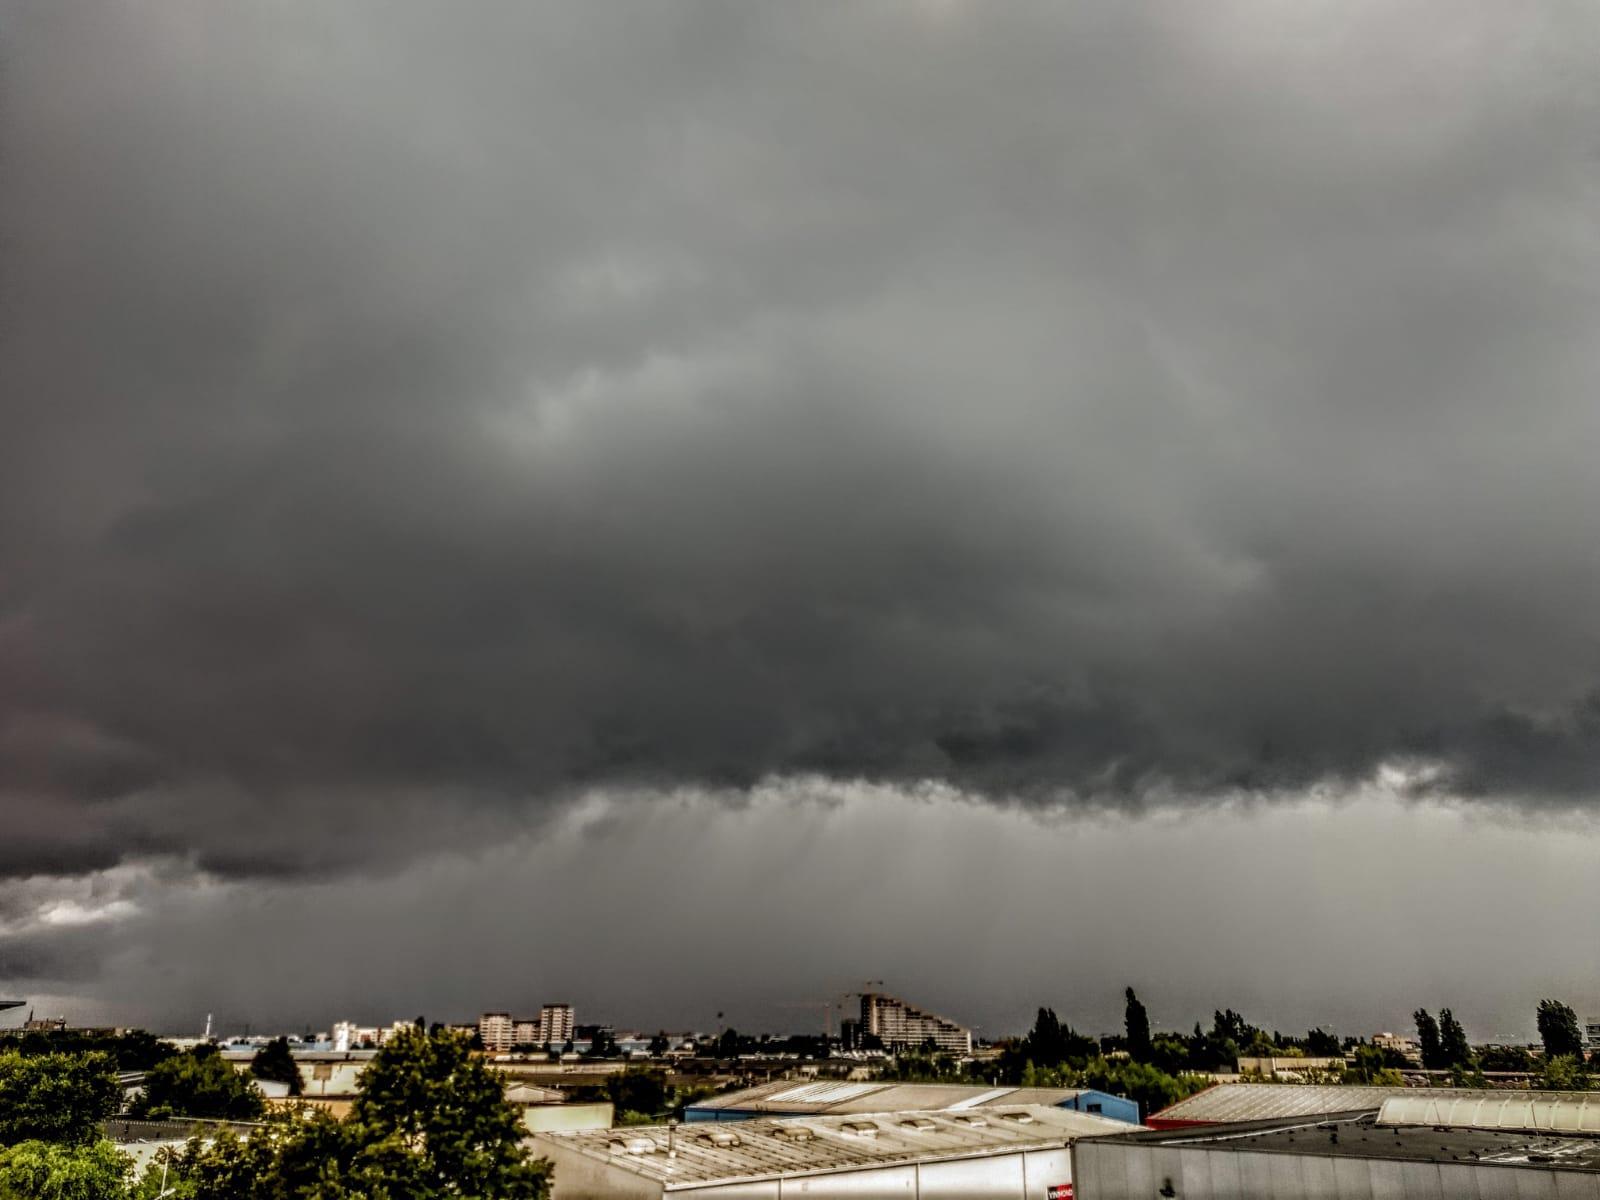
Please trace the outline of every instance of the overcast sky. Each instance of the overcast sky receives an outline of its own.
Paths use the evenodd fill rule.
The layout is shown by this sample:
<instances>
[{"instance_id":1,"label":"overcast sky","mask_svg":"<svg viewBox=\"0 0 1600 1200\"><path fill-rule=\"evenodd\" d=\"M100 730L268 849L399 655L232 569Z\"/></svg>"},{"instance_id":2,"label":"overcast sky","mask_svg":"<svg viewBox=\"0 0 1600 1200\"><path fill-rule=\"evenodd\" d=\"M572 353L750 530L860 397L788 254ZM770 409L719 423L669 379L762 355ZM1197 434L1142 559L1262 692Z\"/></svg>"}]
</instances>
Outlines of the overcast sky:
<instances>
[{"instance_id":1,"label":"overcast sky","mask_svg":"<svg viewBox=\"0 0 1600 1200\"><path fill-rule=\"evenodd\" d=\"M255 1027L518 1008L561 997L623 1025L808 1025L808 1002L875 980L998 1034L1044 1003L1092 1030L1114 1026L1128 981L1174 1026L1229 1003L1269 1026L1372 1032L1424 1005L1452 1004L1475 1036L1526 1032L1545 993L1599 1014L1600 759L1600 14L1592 4L1366 0L451 3L0 0L0 986L77 1017L194 1028L208 1010Z\"/></svg>"}]
</instances>

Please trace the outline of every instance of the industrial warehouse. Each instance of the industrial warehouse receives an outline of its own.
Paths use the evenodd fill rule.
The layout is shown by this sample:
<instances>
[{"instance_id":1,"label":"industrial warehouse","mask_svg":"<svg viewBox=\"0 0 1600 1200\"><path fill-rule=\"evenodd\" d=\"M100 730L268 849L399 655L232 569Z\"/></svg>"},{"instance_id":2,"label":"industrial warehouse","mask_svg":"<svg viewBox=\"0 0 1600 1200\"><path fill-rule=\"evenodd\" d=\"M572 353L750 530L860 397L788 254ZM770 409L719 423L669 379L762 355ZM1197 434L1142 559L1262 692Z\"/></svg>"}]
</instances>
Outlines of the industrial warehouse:
<instances>
[{"instance_id":1,"label":"industrial warehouse","mask_svg":"<svg viewBox=\"0 0 1600 1200\"><path fill-rule=\"evenodd\" d=\"M1025 1200L1131 1200L1135 1197L1205 1200L1388 1200L1600 1196L1600 1097L1574 1092L1274 1084L1219 1084L1149 1117L1148 1126L1073 1109L1098 1093L1068 1089L985 1089L935 1085L788 1082L743 1090L692 1105L686 1125L535 1135L530 1144L555 1165L554 1200L694 1194L726 1200L780 1200L784 1196L915 1197L1015 1197Z\"/></svg>"},{"instance_id":2,"label":"industrial warehouse","mask_svg":"<svg viewBox=\"0 0 1600 1200\"><path fill-rule=\"evenodd\" d=\"M1129 1129L1126 1122L1034 1104L983 1111L938 1111L789 1119L753 1119L734 1126L654 1126L604 1131L536 1134L531 1140L535 1152L553 1162L554 1200L657 1197L682 1193L713 1200L780 1200L784 1197L965 1197L974 1200L1065 1200L1072 1196L1071 1146L1076 1139Z\"/></svg>"},{"instance_id":3,"label":"industrial warehouse","mask_svg":"<svg viewBox=\"0 0 1600 1200\"><path fill-rule=\"evenodd\" d=\"M1462 1114L1488 1117L1490 1126L1420 1124L1414 1118L1431 1116L1430 1105L1401 1098L1376 1115L1224 1125L1185 1132L1159 1130L1081 1141L1073 1145L1075 1196L1083 1200L1132 1200L1158 1196L1170 1200L1446 1200L1462 1196L1486 1200L1526 1200L1533 1198L1600 1200L1600 1139L1505 1128L1497 1124L1502 1116L1571 1125L1592 1122L1595 1114L1559 1111L1590 1102L1564 1098L1531 1108L1515 1100L1505 1109L1490 1100Z\"/></svg>"}]
</instances>

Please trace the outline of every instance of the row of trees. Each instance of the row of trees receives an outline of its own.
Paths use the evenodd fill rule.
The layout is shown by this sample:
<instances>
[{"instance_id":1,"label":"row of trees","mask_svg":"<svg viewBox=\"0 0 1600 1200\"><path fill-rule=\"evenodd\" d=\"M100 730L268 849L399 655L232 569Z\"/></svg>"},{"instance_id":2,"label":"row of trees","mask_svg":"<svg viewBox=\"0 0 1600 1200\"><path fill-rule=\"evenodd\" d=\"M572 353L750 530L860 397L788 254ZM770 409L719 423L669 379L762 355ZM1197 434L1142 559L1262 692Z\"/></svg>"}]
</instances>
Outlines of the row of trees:
<instances>
[{"instance_id":1,"label":"row of trees","mask_svg":"<svg viewBox=\"0 0 1600 1200\"><path fill-rule=\"evenodd\" d=\"M231 1131L193 1140L133 1181L129 1159L104 1137L101 1125L116 1109L120 1093L114 1056L103 1051L0 1053L0 1200L157 1200L278 1200L309 1196L335 1200L382 1197L428 1200L468 1196L544 1200L549 1190L549 1165L526 1154L520 1117L504 1100L503 1081L457 1034L416 1030L404 1032L385 1046L364 1073L349 1115L337 1120L321 1110L276 1113L241 1136ZM214 1051L160 1059L151 1070L151 1079L199 1079L192 1091L205 1094L220 1087L214 1063L237 1075Z\"/></svg>"},{"instance_id":2,"label":"row of trees","mask_svg":"<svg viewBox=\"0 0 1600 1200\"><path fill-rule=\"evenodd\" d=\"M1059 1020L1052 1009L1042 1008L1029 1034L1006 1045L999 1060L1000 1076L1007 1081L1102 1087L1132 1096L1137 1089L1150 1098L1191 1090L1195 1074L1234 1070L1241 1056L1343 1059L1342 1065L1306 1070L1307 1078L1363 1084L1400 1084L1405 1070L1416 1065L1398 1051L1317 1028L1295 1037L1255 1026L1231 1008L1214 1011L1209 1029L1196 1022L1190 1033L1154 1030L1145 1006L1132 987L1125 989L1124 1034L1097 1039L1081 1034ZM1582 1029L1572 1008L1556 1000L1543 1000L1538 1007L1538 1029L1545 1048L1541 1061L1519 1047L1490 1047L1475 1053L1452 1009L1440 1009L1437 1019L1423 1008L1414 1013L1423 1067L1432 1070L1449 1070L1456 1084L1485 1085L1484 1071L1529 1072L1536 1086L1554 1089L1587 1089L1591 1084L1584 1065ZM952 1079L961 1073L952 1062L941 1069L935 1059L914 1059L899 1074Z\"/></svg>"},{"instance_id":3,"label":"row of trees","mask_svg":"<svg viewBox=\"0 0 1600 1200\"><path fill-rule=\"evenodd\" d=\"M1449 1008L1441 1008L1437 1022L1426 1009L1419 1008L1413 1015L1416 1024L1420 1056L1424 1069L1470 1069L1475 1065L1471 1049L1462 1027Z\"/></svg>"},{"instance_id":4,"label":"row of trees","mask_svg":"<svg viewBox=\"0 0 1600 1200\"><path fill-rule=\"evenodd\" d=\"M1424 1008L1414 1012L1420 1056L1425 1069L1450 1071L1457 1082L1486 1083L1484 1071L1528 1073L1537 1087L1553 1090L1588 1090L1594 1085L1585 1062L1583 1030L1573 1009L1557 999L1543 999L1537 1007L1536 1020L1544 1054L1538 1059L1519 1046L1493 1046L1474 1052L1450 1009L1441 1009L1437 1020Z\"/></svg>"},{"instance_id":5,"label":"row of trees","mask_svg":"<svg viewBox=\"0 0 1600 1200\"><path fill-rule=\"evenodd\" d=\"M1146 1009L1131 987L1125 990L1125 1035L1120 1039L1102 1039L1103 1048L1125 1050L1133 1061L1150 1063L1166 1071L1227 1069L1242 1055L1354 1059L1344 1072L1362 1083L1398 1077L1398 1072L1414 1065L1396 1050L1372 1046L1357 1038L1342 1039L1328 1030L1312 1029L1303 1037L1291 1037L1257 1028L1231 1009L1215 1011L1209 1032L1196 1023L1191 1034L1153 1033ZM1451 1008L1440 1009L1437 1018L1420 1007L1414 1014L1422 1067L1431 1070L1448 1070L1461 1077L1488 1071L1557 1073L1563 1080L1584 1072L1584 1037L1575 1010L1558 1000L1544 999L1537 1006L1537 1024L1544 1051L1542 1063L1520 1046L1495 1046L1475 1053Z\"/></svg>"},{"instance_id":6,"label":"row of trees","mask_svg":"<svg viewBox=\"0 0 1600 1200\"><path fill-rule=\"evenodd\" d=\"M68 1059L97 1064L113 1071L144 1071L146 1080L142 1095L132 1106L131 1115L154 1118L177 1116L233 1120L254 1120L264 1112L264 1099L254 1080L272 1080L283 1084L291 1097L301 1095L301 1080L286 1038L279 1037L257 1051L247 1075L237 1072L211 1044L183 1050L141 1031L112 1035L61 1031L31 1033L13 1043L11 1053L23 1061L59 1065Z\"/></svg>"}]
</instances>

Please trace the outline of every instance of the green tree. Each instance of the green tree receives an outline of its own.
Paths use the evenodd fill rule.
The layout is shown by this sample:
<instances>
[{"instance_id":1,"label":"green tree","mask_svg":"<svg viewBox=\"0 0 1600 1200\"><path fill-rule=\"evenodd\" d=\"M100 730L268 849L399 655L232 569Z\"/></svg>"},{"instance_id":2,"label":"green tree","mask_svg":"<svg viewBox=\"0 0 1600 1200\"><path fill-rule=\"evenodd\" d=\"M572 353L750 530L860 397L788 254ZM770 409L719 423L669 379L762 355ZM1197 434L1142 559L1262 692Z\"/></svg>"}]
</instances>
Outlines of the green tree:
<instances>
[{"instance_id":1,"label":"green tree","mask_svg":"<svg viewBox=\"0 0 1600 1200\"><path fill-rule=\"evenodd\" d=\"M286 1179L279 1163L287 1142L280 1128L270 1133L258 1129L245 1138L223 1129L210 1139L193 1138L176 1154L162 1150L134 1191L139 1200L154 1200L163 1194L163 1184L182 1200L273 1200L288 1193L281 1185ZM294 1128L292 1137L314 1139L313 1128L332 1119L322 1112L312 1113L303 1127ZM339 1197L340 1191L307 1189L307 1196ZM338 1163L330 1156L334 1179L338 1176Z\"/></svg>"},{"instance_id":2,"label":"green tree","mask_svg":"<svg viewBox=\"0 0 1600 1200\"><path fill-rule=\"evenodd\" d=\"M1183 1038L1170 1035L1158 1035L1153 1039L1149 1059L1152 1065L1166 1074L1177 1075L1184 1073L1188 1068L1190 1057L1189 1047Z\"/></svg>"},{"instance_id":3,"label":"green tree","mask_svg":"<svg viewBox=\"0 0 1600 1200\"><path fill-rule=\"evenodd\" d=\"M1138 998L1133 988L1129 986L1125 990L1125 1029L1129 1056L1140 1063L1150 1061L1152 1046L1150 1023L1146 1008Z\"/></svg>"},{"instance_id":4,"label":"green tree","mask_svg":"<svg viewBox=\"0 0 1600 1200\"><path fill-rule=\"evenodd\" d=\"M260 1048L253 1057L251 1064L251 1074L258 1079L284 1083L288 1086L289 1096L299 1096L302 1092L301 1075L289 1048L287 1038L281 1035Z\"/></svg>"},{"instance_id":5,"label":"green tree","mask_svg":"<svg viewBox=\"0 0 1600 1200\"><path fill-rule=\"evenodd\" d=\"M118 1035L85 1030L67 1029L59 1030L30 1031L15 1043L15 1048L30 1056L54 1053L79 1053L101 1051L112 1055L120 1071L144 1071L177 1051L173 1045L141 1030L133 1030Z\"/></svg>"},{"instance_id":6,"label":"green tree","mask_svg":"<svg viewBox=\"0 0 1600 1200\"><path fill-rule=\"evenodd\" d=\"M1220 1041L1231 1041L1236 1047L1246 1047L1252 1045L1261 1031L1247 1022L1241 1015L1230 1008L1222 1011L1214 1011L1212 1037Z\"/></svg>"},{"instance_id":7,"label":"green tree","mask_svg":"<svg viewBox=\"0 0 1600 1200\"><path fill-rule=\"evenodd\" d=\"M1399 1086L1404 1082L1400 1072L1395 1068L1386 1051L1382 1048L1363 1043L1355 1047L1352 1064L1342 1072L1342 1082L1356 1084Z\"/></svg>"},{"instance_id":8,"label":"green tree","mask_svg":"<svg viewBox=\"0 0 1600 1200\"><path fill-rule=\"evenodd\" d=\"M529 1157L520 1143L525 1133L519 1114L504 1101L504 1079L471 1053L465 1041L453 1036L434 1037L403 1030L374 1058L365 1071L349 1118L368 1146L391 1140L412 1149L421 1178L438 1194L521 1200L544 1197L547 1185L546 1165Z\"/></svg>"},{"instance_id":9,"label":"green tree","mask_svg":"<svg viewBox=\"0 0 1600 1200\"><path fill-rule=\"evenodd\" d=\"M1098 1046L1094 1039L1080 1034L1059 1020L1053 1009L1041 1007L1037 1012L1035 1024L1027 1036L1004 1051L999 1064L1002 1074L1013 1083L1019 1078L1029 1062L1042 1071L1069 1065L1081 1066L1097 1055Z\"/></svg>"},{"instance_id":10,"label":"green tree","mask_svg":"<svg viewBox=\"0 0 1600 1200\"><path fill-rule=\"evenodd\" d=\"M1583 1038L1581 1028L1574 1010L1562 1002L1552 999L1540 1000L1537 1011L1537 1027L1544 1046L1546 1058L1571 1057L1581 1058L1583 1054Z\"/></svg>"},{"instance_id":11,"label":"green tree","mask_svg":"<svg viewBox=\"0 0 1600 1200\"><path fill-rule=\"evenodd\" d=\"M631 1112L652 1120L668 1108L667 1076L663 1071L631 1068L613 1075L606 1080L606 1094L619 1118Z\"/></svg>"},{"instance_id":12,"label":"green tree","mask_svg":"<svg viewBox=\"0 0 1600 1200\"><path fill-rule=\"evenodd\" d=\"M1308 1031L1304 1043L1306 1054L1315 1057L1339 1057L1343 1055L1343 1048L1338 1036L1324 1029L1313 1029Z\"/></svg>"},{"instance_id":13,"label":"green tree","mask_svg":"<svg viewBox=\"0 0 1600 1200\"><path fill-rule=\"evenodd\" d=\"M1191 1075L1171 1076L1148 1064L1130 1061L1109 1061L1100 1057L1089 1061L1081 1071L1070 1072L1061 1082L1069 1086L1083 1086L1132 1099L1138 1103L1141 1117L1159 1111L1207 1086L1210 1081L1204 1077Z\"/></svg>"},{"instance_id":14,"label":"green tree","mask_svg":"<svg viewBox=\"0 0 1600 1200\"><path fill-rule=\"evenodd\" d=\"M1534 1081L1534 1086L1542 1090L1577 1091L1589 1090L1592 1082L1584 1070L1581 1058L1570 1055L1561 1055L1546 1060L1540 1073Z\"/></svg>"},{"instance_id":15,"label":"green tree","mask_svg":"<svg viewBox=\"0 0 1600 1200\"><path fill-rule=\"evenodd\" d=\"M1531 1072L1534 1068L1534 1061L1528 1051L1518 1046L1491 1046L1484 1049L1480 1056L1479 1063L1482 1070L1497 1072Z\"/></svg>"},{"instance_id":16,"label":"green tree","mask_svg":"<svg viewBox=\"0 0 1600 1200\"><path fill-rule=\"evenodd\" d=\"M1214 1011L1212 1028L1208 1034L1202 1034L1197 1023L1191 1042L1191 1065L1203 1069L1220 1069L1233 1067L1241 1053L1255 1044L1260 1031L1250 1024L1238 1013L1231 1009Z\"/></svg>"},{"instance_id":17,"label":"green tree","mask_svg":"<svg viewBox=\"0 0 1600 1200\"><path fill-rule=\"evenodd\" d=\"M653 1057L660 1057L666 1054L670 1048L670 1043L665 1031L660 1031L649 1040L648 1053Z\"/></svg>"},{"instance_id":18,"label":"green tree","mask_svg":"<svg viewBox=\"0 0 1600 1200\"><path fill-rule=\"evenodd\" d=\"M0 1146L35 1140L74 1145L91 1143L100 1137L99 1123L115 1111L121 1095L111 1056L98 1052L82 1054L46 1053L34 1055L0 1052Z\"/></svg>"},{"instance_id":19,"label":"green tree","mask_svg":"<svg viewBox=\"0 0 1600 1200\"><path fill-rule=\"evenodd\" d=\"M123 1200L127 1193L125 1183L131 1161L106 1139L74 1144L26 1141L0 1151L0 1200Z\"/></svg>"},{"instance_id":20,"label":"green tree","mask_svg":"<svg viewBox=\"0 0 1600 1200\"><path fill-rule=\"evenodd\" d=\"M134 1114L141 1116L179 1115L224 1120L254 1120L264 1111L262 1094L250 1079L222 1057L214 1046L202 1045L164 1060L146 1074L143 1093L133 1106Z\"/></svg>"},{"instance_id":21,"label":"green tree","mask_svg":"<svg viewBox=\"0 0 1600 1200\"><path fill-rule=\"evenodd\" d=\"M1463 1029L1449 1008L1440 1009L1439 1020L1440 1040L1439 1053L1442 1066L1449 1069L1468 1068L1473 1064L1471 1051Z\"/></svg>"},{"instance_id":22,"label":"green tree","mask_svg":"<svg viewBox=\"0 0 1600 1200\"><path fill-rule=\"evenodd\" d=\"M1419 1008L1414 1014L1418 1036L1422 1064L1425 1069L1440 1069L1448 1065L1442 1060L1440 1030L1438 1024L1426 1009Z\"/></svg>"},{"instance_id":23,"label":"green tree","mask_svg":"<svg viewBox=\"0 0 1600 1200\"><path fill-rule=\"evenodd\" d=\"M409 1030L391 1039L363 1074L353 1109L342 1121L320 1112L255 1129L244 1139L225 1133L210 1141L192 1140L176 1161L177 1197L187 1200L543 1200L548 1194L548 1164L530 1157L520 1144L524 1131L517 1112L504 1101L503 1079L472 1053L466 1035Z\"/></svg>"}]
</instances>

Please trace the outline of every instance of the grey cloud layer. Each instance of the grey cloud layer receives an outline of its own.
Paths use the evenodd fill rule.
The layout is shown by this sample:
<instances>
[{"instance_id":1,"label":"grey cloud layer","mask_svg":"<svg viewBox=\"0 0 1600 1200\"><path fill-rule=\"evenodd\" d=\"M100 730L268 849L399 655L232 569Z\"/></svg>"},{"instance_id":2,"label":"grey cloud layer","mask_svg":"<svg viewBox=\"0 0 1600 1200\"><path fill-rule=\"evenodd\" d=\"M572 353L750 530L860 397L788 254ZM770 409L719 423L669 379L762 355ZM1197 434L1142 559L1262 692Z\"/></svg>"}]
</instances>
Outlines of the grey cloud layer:
<instances>
[{"instance_id":1,"label":"grey cloud layer","mask_svg":"<svg viewBox=\"0 0 1600 1200\"><path fill-rule=\"evenodd\" d=\"M739 808L683 797L590 795L532 836L506 836L482 852L418 860L380 879L193 881L175 864L163 875L128 866L90 879L30 884L14 910L0 903L0 982L38 1000L38 1012L197 1034L209 1011L220 1031L326 1028L335 1020L467 1019L484 1010L528 1011L557 996L575 1003L584 1019L629 1026L716 1029L719 1011L742 1031L821 1028L822 1013L798 1007L876 979L993 1037L1026 1029L1041 1002L1091 1032L1119 1028L1123 985L1135 984L1160 1028L1184 1029L1222 1005L1286 1032L1325 1023L1346 1034L1405 1027L1417 1005L1454 1007L1475 1040L1529 1040L1538 998L1553 995L1593 1012L1600 978L1574 946L1594 945L1600 900L1595 821L1566 815L1509 829L1471 808L1399 801L1374 788L1332 804L1225 806L1134 821L1106 815L1058 820L964 801L944 790L837 784L762 786ZM800 803L809 790L829 803Z\"/></svg>"},{"instance_id":2,"label":"grey cloud layer","mask_svg":"<svg viewBox=\"0 0 1600 1200\"><path fill-rule=\"evenodd\" d=\"M190 853L221 873L338 872L485 835L504 814L596 781L743 786L774 773L950 780L987 794L1097 805L1352 781L1397 758L1436 764L1439 787L1503 798L1587 800L1599 762L1597 298L1595 16L1586 5L1322 5L1135 3L989 6L905 4L121 6L7 3L3 133L4 343L0 353L0 811L9 826L0 875L100 869L130 854Z\"/></svg>"}]
</instances>

